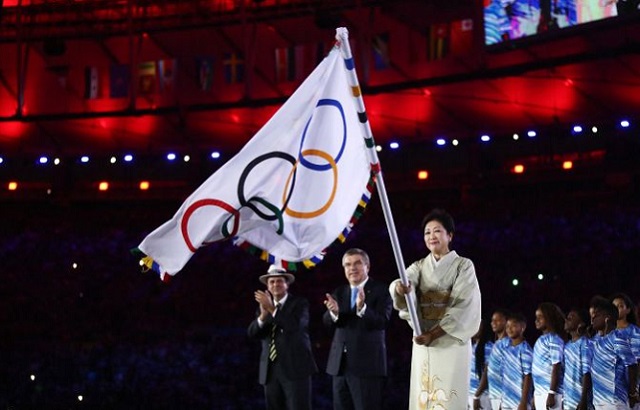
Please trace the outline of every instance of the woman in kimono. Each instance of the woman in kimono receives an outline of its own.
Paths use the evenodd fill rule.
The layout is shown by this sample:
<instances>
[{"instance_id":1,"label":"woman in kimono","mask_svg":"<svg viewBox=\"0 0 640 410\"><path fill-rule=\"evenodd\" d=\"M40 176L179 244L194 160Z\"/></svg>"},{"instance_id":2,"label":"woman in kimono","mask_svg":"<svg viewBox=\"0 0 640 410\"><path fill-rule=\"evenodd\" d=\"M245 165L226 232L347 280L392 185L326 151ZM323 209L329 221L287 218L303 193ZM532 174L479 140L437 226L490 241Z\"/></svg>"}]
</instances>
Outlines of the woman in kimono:
<instances>
[{"instance_id":1,"label":"woman in kimono","mask_svg":"<svg viewBox=\"0 0 640 410\"><path fill-rule=\"evenodd\" d=\"M461 257L449 248L455 230L453 218L446 211L435 209L423 219L422 226L425 243L430 252L426 257L415 262L407 268L406 273L410 285L404 286L399 278L389 285L395 309L399 311L399 317L411 323L405 298L406 294L415 292L417 303L417 313L422 334L413 338L409 410L430 410L434 409L465 410L467 406L467 398L470 377L471 339L480 325L481 297L473 263L469 259Z\"/></svg>"}]
</instances>

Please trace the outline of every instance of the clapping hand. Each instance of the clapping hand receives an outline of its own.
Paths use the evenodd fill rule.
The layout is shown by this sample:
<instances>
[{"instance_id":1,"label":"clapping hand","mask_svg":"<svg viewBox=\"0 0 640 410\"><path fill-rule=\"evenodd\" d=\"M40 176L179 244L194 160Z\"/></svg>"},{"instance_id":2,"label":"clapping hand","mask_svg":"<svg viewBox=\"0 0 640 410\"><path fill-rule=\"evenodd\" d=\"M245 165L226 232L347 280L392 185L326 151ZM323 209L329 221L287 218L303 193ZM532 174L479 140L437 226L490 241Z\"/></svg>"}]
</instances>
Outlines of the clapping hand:
<instances>
[{"instance_id":1,"label":"clapping hand","mask_svg":"<svg viewBox=\"0 0 640 410\"><path fill-rule=\"evenodd\" d=\"M337 301L329 294L325 294L326 300L325 298L324 304L328 310L332 313L337 316L339 313L339 305Z\"/></svg>"}]
</instances>

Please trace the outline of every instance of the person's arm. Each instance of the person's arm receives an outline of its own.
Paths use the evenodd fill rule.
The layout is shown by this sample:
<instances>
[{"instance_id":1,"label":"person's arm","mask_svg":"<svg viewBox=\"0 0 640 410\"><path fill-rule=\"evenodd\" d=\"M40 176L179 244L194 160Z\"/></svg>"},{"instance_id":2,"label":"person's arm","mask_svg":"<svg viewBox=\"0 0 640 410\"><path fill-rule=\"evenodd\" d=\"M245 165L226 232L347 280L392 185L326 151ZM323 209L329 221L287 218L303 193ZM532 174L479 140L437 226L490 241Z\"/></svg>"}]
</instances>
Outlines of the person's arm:
<instances>
[{"instance_id":1,"label":"person's arm","mask_svg":"<svg viewBox=\"0 0 640 410\"><path fill-rule=\"evenodd\" d=\"M551 408L555 406L556 402L556 394L560 376L559 378L561 363L553 364L552 369L551 375L550 388L547 397L546 404L547 408Z\"/></svg>"},{"instance_id":2,"label":"person's arm","mask_svg":"<svg viewBox=\"0 0 640 410\"><path fill-rule=\"evenodd\" d=\"M366 308L359 317L364 321L364 324L367 329L376 330L384 330L386 329L391 318L392 306L392 300L390 295L386 290L386 285L379 282L375 282L375 288L372 284L370 293L365 293L367 285L360 294L362 297L362 306Z\"/></svg>"},{"instance_id":3,"label":"person's arm","mask_svg":"<svg viewBox=\"0 0 640 410\"><path fill-rule=\"evenodd\" d=\"M531 373L524 375L522 382L522 394L520 402L518 406L518 410L527 410L528 406L528 403L532 386L532 382Z\"/></svg>"},{"instance_id":4,"label":"person's arm","mask_svg":"<svg viewBox=\"0 0 640 410\"><path fill-rule=\"evenodd\" d=\"M637 375L637 371L638 367L637 363L627 367L628 374L629 380L629 404L632 409L636 404L640 402L639 391L638 393Z\"/></svg>"},{"instance_id":5,"label":"person's arm","mask_svg":"<svg viewBox=\"0 0 640 410\"><path fill-rule=\"evenodd\" d=\"M474 393L473 410L480 410L480 397L483 393L488 387L488 383L487 378L488 378L487 371L487 365L485 365L480 379L478 387Z\"/></svg>"},{"instance_id":6,"label":"person's arm","mask_svg":"<svg viewBox=\"0 0 640 410\"><path fill-rule=\"evenodd\" d=\"M414 337L415 342L420 345L424 345L427 346L440 337L441 337L447 333L438 325L418 336Z\"/></svg>"},{"instance_id":7,"label":"person's arm","mask_svg":"<svg viewBox=\"0 0 640 410\"><path fill-rule=\"evenodd\" d=\"M592 387L591 373L585 373L582 378L581 383L582 387L580 400L576 409L577 410L588 410L588 400Z\"/></svg>"}]
</instances>

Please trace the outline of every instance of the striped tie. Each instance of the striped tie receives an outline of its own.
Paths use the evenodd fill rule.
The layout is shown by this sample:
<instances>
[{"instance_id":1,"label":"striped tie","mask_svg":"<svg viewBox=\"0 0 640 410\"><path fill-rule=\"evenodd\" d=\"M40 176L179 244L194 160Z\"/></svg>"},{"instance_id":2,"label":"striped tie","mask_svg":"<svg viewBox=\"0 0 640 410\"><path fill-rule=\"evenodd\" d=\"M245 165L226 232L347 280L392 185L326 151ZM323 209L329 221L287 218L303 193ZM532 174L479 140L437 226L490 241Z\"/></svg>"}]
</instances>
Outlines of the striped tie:
<instances>
[{"instance_id":1,"label":"striped tie","mask_svg":"<svg viewBox=\"0 0 640 410\"><path fill-rule=\"evenodd\" d=\"M275 361L277 357L277 353L275 343L276 329L276 325L272 323L271 336L271 337L269 345L269 359L272 363L273 362ZM276 307L276 313L280 306L280 303L278 303L274 306Z\"/></svg>"}]
</instances>

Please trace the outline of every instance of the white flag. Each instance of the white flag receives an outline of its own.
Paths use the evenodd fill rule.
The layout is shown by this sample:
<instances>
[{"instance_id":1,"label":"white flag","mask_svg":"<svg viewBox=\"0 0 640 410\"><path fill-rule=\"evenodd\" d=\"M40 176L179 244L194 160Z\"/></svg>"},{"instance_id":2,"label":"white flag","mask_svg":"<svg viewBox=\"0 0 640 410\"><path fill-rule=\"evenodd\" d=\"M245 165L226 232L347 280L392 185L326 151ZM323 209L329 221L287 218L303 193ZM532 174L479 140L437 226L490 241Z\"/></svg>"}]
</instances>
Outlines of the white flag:
<instances>
[{"instance_id":1,"label":"white flag","mask_svg":"<svg viewBox=\"0 0 640 410\"><path fill-rule=\"evenodd\" d=\"M243 148L240 152L206 180L182 205L173 217L146 237L138 247L146 256L144 264L158 271L165 280L165 274L174 275L182 269L197 249L210 243L233 238L236 245L257 251L262 259L295 271L298 262L310 267L321 260L327 247L337 240L343 241L372 194L371 168L354 98L347 80L347 70L338 48L334 48L279 110Z\"/></svg>"}]
</instances>

